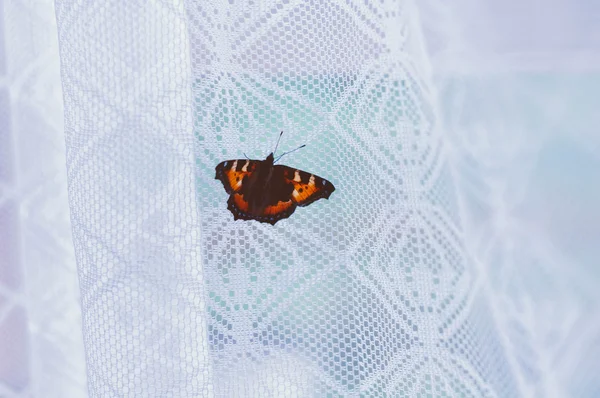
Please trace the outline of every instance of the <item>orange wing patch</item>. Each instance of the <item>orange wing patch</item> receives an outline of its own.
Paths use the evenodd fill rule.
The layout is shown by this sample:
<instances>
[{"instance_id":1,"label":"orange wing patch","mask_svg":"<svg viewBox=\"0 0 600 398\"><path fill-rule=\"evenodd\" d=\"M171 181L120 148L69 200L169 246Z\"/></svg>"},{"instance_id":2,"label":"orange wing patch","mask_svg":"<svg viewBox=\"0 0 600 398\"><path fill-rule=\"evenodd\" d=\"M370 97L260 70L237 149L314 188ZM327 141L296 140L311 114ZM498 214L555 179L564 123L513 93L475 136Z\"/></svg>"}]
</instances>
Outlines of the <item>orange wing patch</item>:
<instances>
[{"instance_id":1,"label":"orange wing patch","mask_svg":"<svg viewBox=\"0 0 600 398\"><path fill-rule=\"evenodd\" d=\"M318 193L319 189L315 184L314 179L315 181L315 176L311 175L311 179L308 184L302 184L304 183L294 181L294 190L292 196L295 202L301 205L309 200L313 196Z\"/></svg>"},{"instance_id":2,"label":"orange wing patch","mask_svg":"<svg viewBox=\"0 0 600 398\"><path fill-rule=\"evenodd\" d=\"M235 193L233 196L233 201L236 207L241 211L245 213L249 213L249 206L248 202L244 200L243 196L241 194Z\"/></svg>"},{"instance_id":3,"label":"orange wing patch","mask_svg":"<svg viewBox=\"0 0 600 398\"><path fill-rule=\"evenodd\" d=\"M244 198L242 194L235 193L230 196L228 203L228 208L232 213L235 220L239 219L246 220L255 220L262 222L269 223L273 225L278 221L291 215L295 211L296 205L292 200L284 202L278 202L277 205L268 206L260 212L254 211L251 210L248 202Z\"/></svg>"},{"instance_id":4,"label":"orange wing patch","mask_svg":"<svg viewBox=\"0 0 600 398\"><path fill-rule=\"evenodd\" d=\"M291 208L293 206L295 206L293 201L289 200L284 202L280 201L275 205L271 206L267 206L263 211L264 215L274 216L285 212Z\"/></svg>"},{"instance_id":5,"label":"orange wing patch","mask_svg":"<svg viewBox=\"0 0 600 398\"><path fill-rule=\"evenodd\" d=\"M239 192L242 187L243 181L246 176L250 176L256 168L257 161L245 159L240 159L236 160L231 160L220 163L216 168L216 179L219 179L223 184L227 193Z\"/></svg>"}]
</instances>

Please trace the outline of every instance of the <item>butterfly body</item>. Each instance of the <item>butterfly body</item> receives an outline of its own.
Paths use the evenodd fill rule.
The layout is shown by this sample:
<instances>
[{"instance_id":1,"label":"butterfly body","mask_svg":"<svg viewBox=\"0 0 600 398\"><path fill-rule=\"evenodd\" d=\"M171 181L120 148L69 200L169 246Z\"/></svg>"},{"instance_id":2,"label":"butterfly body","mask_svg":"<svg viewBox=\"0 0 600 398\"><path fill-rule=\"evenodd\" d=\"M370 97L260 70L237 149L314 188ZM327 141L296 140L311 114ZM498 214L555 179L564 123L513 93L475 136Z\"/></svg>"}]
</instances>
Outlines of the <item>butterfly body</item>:
<instances>
[{"instance_id":1,"label":"butterfly body","mask_svg":"<svg viewBox=\"0 0 600 398\"><path fill-rule=\"evenodd\" d=\"M274 225L278 221L291 215L295 210L297 206L306 206L321 198L328 198L335 189L333 185L328 181L312 174L283 165L275 165L274 153L272 153L264 160L241 159L224 161L217 165L215 178L221 181L226 191L230 196L228 202L228 207L235 219L254 220Z\"/></svg>"}]
</instances>

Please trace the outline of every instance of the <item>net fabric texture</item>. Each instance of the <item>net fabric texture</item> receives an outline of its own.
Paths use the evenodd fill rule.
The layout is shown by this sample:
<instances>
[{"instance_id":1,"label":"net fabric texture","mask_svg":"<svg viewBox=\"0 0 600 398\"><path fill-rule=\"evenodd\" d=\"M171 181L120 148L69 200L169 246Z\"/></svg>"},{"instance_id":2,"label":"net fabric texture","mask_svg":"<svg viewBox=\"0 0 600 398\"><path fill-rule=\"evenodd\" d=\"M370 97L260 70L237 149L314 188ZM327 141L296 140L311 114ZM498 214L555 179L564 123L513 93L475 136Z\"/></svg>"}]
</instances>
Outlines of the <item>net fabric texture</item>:
<instances>
[{"instance_id":1,"label":"net fabric texture","mask_svg":"<svg viewBox=\"0 0 600 398\"><path fill-rule=\"evenodd\" d=\"M61 89L56 22L52 1L0 1L0 397L86 397L86 375L75 259L72 243L67 194Z\"/></svg>"},{"instance_id":2,"label":"net fabric texture","mask_svg":"<svg viewBox=\"0 0 600 398\"><path fill-rule=\"evenodd\" d=\"M458 396L487 397L519 395L510 362L505 358L503 340L464 245L461 217L435 108L435 98L414 5L408 1L358 2L182 2L123 2L114 0L100 3L56 2L65 106L65 126L71 214L80 283L90 396ZM214 165L226 159L266 157L281 129L285 131L281 148L308 147L285 158L284 163L327 178L337 186L331 198L301 209L275 226L236 221L226 208L227 195L214 176Z\"/></svg>"},{"instance_id":3,"label":"net fabric texture","mask_svg":"<svg viewBox=\"0 0 600 398\"><path fill-rule=\"evenodd\" d=\"M550 86L555 101L498 119L497 107L528 105L527 90L514 102L514 90L501 88L533 87L541 99L548 91L512 76L498 80L447 79L446 71L428 67L415 9L410 2L314 2L190 3L58 4L66 104L68 158L75 237L80 267L91 395L324 396L593 396L598 389L592 373L597 368L598 296L594 288L597 277L563 237L547 236L531 226L540 220L505 213L518 202L532 207L543 186L527 191L530 180L512 178L525 170L535 173L552 145L567 150L598 139L583 128L564 142L565 133L531 128L531 112L550 124L561 121L547 117L574 85ZM285 158L285 163L324 176L338 187L329 201L319 201L274 226L232 220L221 184L213 179L215 165L225 159L265 157L282 129L284 149L307 143L308 147ZM506 195L502 189L510 183L532 196ZM516 133L527 131L543 134L527 141ZM524 167L514 172L505 167L518 158ZM450 11L439 3L429 2L436 14ZM455 183L460 189L464 212L458 210ZM451 178L447 162L454 162L459 178ZM595 148L588 148L592 165L598 157ZM434 110L442 103L442 120ZM442 96L436 98L432 77Z\"/></svg>"},{"instance_id":4,"label":"net fabric texture","mask_svg":"<svg viewBox=\"0 0 600 398\"><path fill-rule=\"evenodd\" d=\"M70 178L84 300L91 396L324 396L385 396L466 396L597 397L600 391L597 380L599 323L597 219L599 154L597 132L598 48L594 3L555 0L540 7L535 2L453 1L422 0L415 4L395 4L404 11L393 27L381 23L386 9L366 3L324 5L304 3L214 5L225 13L192 4L160 2L99 5L61 1L57 3L66 104ZM66 196L58 55L52 1L0 1L0 397L85 397L85 372ZM323 222L335 225L329 210L351 185L362 210L370 203L369 184L361 190L355 180L372 176L393 181L372 171L340 183L342 171L355 162L376 168L403 165L386 140L375 151L352 155L346 145L368 150L376 136L394 129L375 129L398 116L372 120L364 110L380 115L379 106L369 107L368 92L383 95L390 84L355 89L387 66L418 81L406 91L423 93L423 104L416 109L437 129L430 145L443 138L443 179L434 192L449 190L433 201L456 220L469 293L458 283L446 289L465 304L439 306L439 317L446 319L434 357L450 365L440 370L423 357L424 348L406 350L406 359L384 349L395 344L415 346L405 334L387 326L418 319L433 322L412 333L427 343L435 333L433 316L414 316L424 299L398 301L383 288L404 273L382 261L387 255L411 261L398 240L383 240L358 268L347 267L350 249L338 248L326 275L314 248L330 247L326 239L309 241L280 231L310 220L318 238ZM261 247L260 274L248 266L249 282L226 280L234 265L225 271L214 247L226 245L202 232L195 213L208 194L216 197L202 211L230 229L223 190L210 177L215 162L233 156L264 157L285 127L284 150L306 142L310 146L283 159L285 163L331 179L338 189L329 201L319 201L277 225L269 240L252 229L245 233L263 241L246 249L247 237L238 235L233 263L240 270L250 260L244 251ZM319 128L323 120L335 119L346 98L360 105L345 127L364 141L359 142L345 130ZM308 110L301 112L295 103L283 121L283 103L294 89ZM276 239L292 253L288 256L265 255ZM418 172L398 172L405 186L418 187ZM284 288L273 288L259 279L275 269L274 286L284 280ZM214 106L213 94L243 107ZM346 200L344 218L351 221L356 214ZM238 299L248 283L253 290L251 299ZM362 35L383 31L367 46ZM281 317L292 326L268 328ZM390 229L383 216L375 233ZM403 150L415 138L404 131ZM391 55L385 49L392 42L400 51ZM375 240L365 233L347 240ZM391 206L386 204L372 212L383 215ZM425 43L432 67L420 51ZM411 193L410 209L421 203ZM370 264L383 264L372 277ZM367 216L353 223L359 232ZM405 279L397 288L411 292ZM233 94L217 91L228 84ZM388 308L393 317L381 321ZM446 259L426 264L450 264Z\"/></svg>"},{"instance_id":5,"label":"net fabric texture","mask_svg":"<svg viewBox=\"0 0 600 398\"><path fill-rule=\"evenodd\" d=\"M217 396L351 395L380 396L513 396L517 393L495 327L464 253L459 215L434 110L434 97L428 76L411 2L289 2L259 2L251 6L226 1L211 7L199 2L188 4L191 51L198 185L210 347ZM213 181L215 164L228 159L263 158L272 150L278 131L284 129L283 145L290 149L306 143L308 147L285 158L285 163L330 179L337 187L330 199L298 210L293 216L273 227L251 222L234 222L225 205L227 198L220 183Z\"/></svg>"},{"instance_id":6,"label":"net fabric texture","mask_svg":"<svg viewBox=\"0 0 600 398\"><path fill-rule=\"evenodd\" d=\"M80 280L84 337L90 395L101 397L134 396L201 396L209 394L207 337L204 316L202 266L199 251L193 169L188 46L182 5L163 2L131 2L111 1L99 3L63 1L56 4L65 104L65 129L71 215Z\"/></svg>"}]
</instances>

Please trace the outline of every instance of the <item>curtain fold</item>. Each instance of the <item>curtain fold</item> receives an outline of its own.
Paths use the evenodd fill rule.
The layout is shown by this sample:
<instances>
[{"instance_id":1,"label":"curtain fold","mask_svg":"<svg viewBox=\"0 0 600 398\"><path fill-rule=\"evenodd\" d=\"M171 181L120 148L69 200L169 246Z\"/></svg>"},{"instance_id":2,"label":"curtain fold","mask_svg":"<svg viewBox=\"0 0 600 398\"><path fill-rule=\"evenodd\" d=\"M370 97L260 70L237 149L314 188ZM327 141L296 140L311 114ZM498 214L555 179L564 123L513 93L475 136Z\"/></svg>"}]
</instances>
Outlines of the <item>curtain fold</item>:
<instances>
[{"instance_id":1,"label":"curtain fold","mask_svg":"<svg viewBox=\"0 0 600 398\"><path fill-rule=\"evenodd\" d=\"M199 396L209 391L211 383L204 310L203 269L199 252L199 232L194 187L191 115L189 49L182 2L129 3L120 1L82 3L56 2L63 82L70 207L79 272L89 391L91 396Z\"/></svg>"},{"instance_id":2,"label":"curtain fold","mask_svg":"<svg viewBox=\"0 0 600 398\"><path fill-rule=\"evenodd\" d=\"M275 397L340 396L595 397L600 390L596 375L600 321L597 262L600 137L597 133L598 37L590 32L598 6L555 0L542 7L532 2L457 1L450 5L437 0L317 1L162 0L141 2L21 1L0 1L0 397L218 396ZM274 225L233 219L225 186L215 178L215 165L229 160L250 170L271 152L283 130L277 155L305 144L302 149L284 156L278 163L307 172L306 189L321 176L336 187L330 197L300 208Z\"/></svg>"},{"instance_id":3,"label":"curtain fold","mask_svg":"<svg viewBox=\"0 0 600 398\"><path fill-rule=\"evenodd\" d=\"M2 1L0 5L0 397L86 397L86 374L75 258L73 250L67 191L63 126L63 109L55 15L52 1Z\"/></svg>"}]
</instances>

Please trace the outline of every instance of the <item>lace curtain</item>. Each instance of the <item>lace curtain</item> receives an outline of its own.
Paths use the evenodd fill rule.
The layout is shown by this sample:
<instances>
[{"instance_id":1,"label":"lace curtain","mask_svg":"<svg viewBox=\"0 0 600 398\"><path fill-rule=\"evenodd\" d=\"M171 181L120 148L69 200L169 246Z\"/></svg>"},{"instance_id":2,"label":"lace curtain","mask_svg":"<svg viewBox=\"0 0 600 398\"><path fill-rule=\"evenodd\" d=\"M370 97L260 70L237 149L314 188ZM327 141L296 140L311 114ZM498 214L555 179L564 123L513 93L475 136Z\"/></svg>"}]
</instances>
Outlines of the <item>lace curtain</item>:
<instances>
[{"instance_id":1,"label":"lace curtain","mask_svg":"<svg viewBox=\"0 0 600 398\"><path fill-rule=\"evenodd\" d=\"M595 371L600 365L600 328L597 260L600 235L597 188L600 135L596 132L598 35L593 35L598 6L557 1L542 7L531 2L419 1L157 1L142 2L8 1L0 3L0 289L0 397L146 396L350 396L595 397L600 391ZM328 200L320 200L273 226L233 220L222 184L213 178L216 164L227 159L265 158L283 129L282 149L308 145L281 162L329 179L337 188Z\"/></svg>"},{"instance_id":2,"label":"lace curtain","mask_svg":"<svg viewBox=\"0 0 600 398\"><path fill-rule=\"evenodd\" d=\"M53 1L2 1L0 5L0 397L73 397L86 396L86 371L81 326L81 310L67 194L67 178L65 164L65 141L56 20Z\"/></svg>"}]
</instances>

